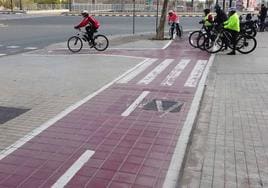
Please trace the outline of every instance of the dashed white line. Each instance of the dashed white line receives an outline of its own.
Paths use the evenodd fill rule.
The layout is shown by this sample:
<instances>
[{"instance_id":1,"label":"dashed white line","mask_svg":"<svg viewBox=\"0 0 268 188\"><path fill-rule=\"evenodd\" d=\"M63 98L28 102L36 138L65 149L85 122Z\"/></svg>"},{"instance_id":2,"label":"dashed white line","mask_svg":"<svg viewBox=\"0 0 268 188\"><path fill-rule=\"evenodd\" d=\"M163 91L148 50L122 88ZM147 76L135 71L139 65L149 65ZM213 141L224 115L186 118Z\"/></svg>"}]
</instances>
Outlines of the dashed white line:
<instances>
[{"instance_id":1,"label":"dashed white line","mask_svg":"<svg viewBox=\"0 0 268 188\"><path fill-rule=\"evenodd\" d=\"M166 49L172 42L172 40L171 40L161 49Z\"/></svg>"},{"instance_id":2,"label":"dashed white line","mask_svg":"<svg viewBox=\"0 0 268 188\"><path fill-rule=\"evenodd\" d=\"M26 47L23 49L28 50L35 50L39 48L35 47Z\"/></svg>"},{"instance_id":3,"label":"dashed white line","mask_svg":"<svg viewBox=\"0 0 268 188\"><path fill-rule=\"evenodd\" d=\"M207 60L198 60L197 63L191 73L189 78L187 80L184 86L187 87L196 87L199 79L200 78L205 67L207 63Z\"/></svg>"},{"instance_id":4,"label":"dashed white line","mask_svg":"<svg viewBox=\"0 0 268 188\"><path fill-rule=\"evenodd\" d=\"M127 83L143 71L152 64L156 61L158 60L156 59L152 59L148 58L146 59L142 62L143 64L132 72L124 77L116 83L124 84Z\"/></svg>"},{"instance_id":5,"label":"dashed white line","mask_svg":"<svg viewBox=\"0 0 268 188\"><path fill-rule=\"evenodd\" d=\"M169 66L170 63L174 61L174 59L167 59L165 60L160 64L156 67L147 75L141 80L137 83L140 84L146 84L146 85L153 81L164 69L165 71L165 68Z\"/></svg>"},{"instance_id":6,"label":"dashed white line","mask_svg":"<svg viewBox=\"0 0 268 188\"><path fill-rule=\"evenodd\" d=\"M164 81L162 81L161 85L165 86L169 86L173 85L177 77L179 77L181 73L187 65L188 65L191 60L189 59L182 59L179 63L166 78Z\"/></svg>"},{"instance_id":7,"label":"dashed white line","mask_svg":"<svg viewBox=\"0 0 268 188\"><path fill-rule=\"evenodd\" d=\"M140 96L124 111L121 115L122 116L129 116L130 112L131 114L141 102L150 92L149 91L146 91L142 92Z\"/></svg>"},{"instance_id":8,"label":"dashed white line","mask_svg":"<svg viewBox=\"0 0 268 188\"><path fill-rule=\"evenodd\" d=\"M82 167L91 157L95 152L91 150L86 150L72 166L58 179L56 183L53 184L52 188L63 188L72 178Z\"/></svg>"},{"instance_id":9,"label":"dashed white line","mask_svg":"<svg viewBox=\"0 0 268 188\"><path fill-rule=\"evenodd\" d=\"M4 56L8 54L6 54L0 54L0 56Z\"/></svg>"},{"instance_id":10,"label":"dashed white line","mask_svg":"<svg viewBox=\"0 0 268 188\"><path fill-rule=\"evenodd\" d=\"M15 49L21 47L19 46L8 46L5 48L11 49Z\"/></svg>"}]
</instances>

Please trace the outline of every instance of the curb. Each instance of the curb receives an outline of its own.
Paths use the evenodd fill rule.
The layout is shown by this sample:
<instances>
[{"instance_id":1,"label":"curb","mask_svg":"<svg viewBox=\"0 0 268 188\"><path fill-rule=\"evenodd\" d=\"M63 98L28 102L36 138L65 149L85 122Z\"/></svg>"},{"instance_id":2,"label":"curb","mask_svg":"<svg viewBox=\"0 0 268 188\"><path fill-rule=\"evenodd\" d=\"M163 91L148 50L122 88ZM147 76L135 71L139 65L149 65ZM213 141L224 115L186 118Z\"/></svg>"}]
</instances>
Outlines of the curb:
<instances>
[{"instance_id":1,"label":"curb","mask_svg":"<svg viewBox=\"0 0 268 188\"><path fill-rule=\"evenodd\" d=\"M215 58L215 54L211 55L208 61L207 66L202 76L197 88L196 93L193 99L191 106L184 124L182 128L181 133L178 139L172 159L167 173L165 179L163 186L163 188L175 188L178 186L180 178L181 178L185 163L186 159L186 155L189 147L190 145L190 141L192 134L192 132L195 126L199 111L206 85L207 76L208 76L210 68L211 67L213 63Z\"/></svg>"},{"instance_id":2,"label":"curb","mask_svg":"<svg viewBox=\"0 0 268 188\"><path fill-rule=\"evenodd\" d=\"M92 16L107 17L133 17L133 15L131 14L91 14ZM76 13L63 13L60 15L69 16L80 16L80 14ZM190 15L180 15L180 17L203 17L203 15L192 15L188 14ZM141 15L137 14L137 15L134 16L136 17L156 17L156 15ZM161 15L158 16L161 17Z\"/></svg>"}]
</instances>

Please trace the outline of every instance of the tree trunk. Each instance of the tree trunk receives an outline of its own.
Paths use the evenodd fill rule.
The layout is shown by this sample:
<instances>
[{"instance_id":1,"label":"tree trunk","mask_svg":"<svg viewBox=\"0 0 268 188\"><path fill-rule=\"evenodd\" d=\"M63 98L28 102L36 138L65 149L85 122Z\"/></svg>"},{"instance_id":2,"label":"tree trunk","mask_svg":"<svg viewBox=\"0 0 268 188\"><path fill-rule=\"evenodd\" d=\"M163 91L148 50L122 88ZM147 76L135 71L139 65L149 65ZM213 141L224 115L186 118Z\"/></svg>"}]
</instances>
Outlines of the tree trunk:
<instances>
[{"instance_id":1,"label":"tree trunk","mask_svg":"<svg viewBox=\"0 0 268 188\"><path fill-rule=\"evenodd\" d=\"M167 8L169 0L164 0L163 5L163 7L161 13L160 23L157 29L156 38L158 40L163 40L164 38L164 30L165 24L167 13Z\"/></svg>"}]
</instances>

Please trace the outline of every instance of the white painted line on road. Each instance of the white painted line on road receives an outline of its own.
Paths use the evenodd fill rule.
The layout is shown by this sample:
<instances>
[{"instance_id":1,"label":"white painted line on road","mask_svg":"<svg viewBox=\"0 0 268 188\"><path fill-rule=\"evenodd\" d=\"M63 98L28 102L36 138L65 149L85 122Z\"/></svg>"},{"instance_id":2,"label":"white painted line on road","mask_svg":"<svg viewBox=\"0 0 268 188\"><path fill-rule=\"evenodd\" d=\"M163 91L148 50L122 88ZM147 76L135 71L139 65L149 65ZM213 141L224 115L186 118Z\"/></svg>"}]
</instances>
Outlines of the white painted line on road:
<instances>
[{"instance_id":1,"label":"white painted line on road","mask_svg":"<svg viewBox=\"0 0 268 188\"><path fill-rule=\"evenodd\" d=\"M0 151L0 160L1 160L10 154L15 151L30 140L38 135L48 128L71 112L79 107L100 93L105 90L128 74L134 70L142 64L142 62L130 69L112 81L101 88L95 92L89 95L88 96L69 107L54 117L43 124L39 127L30 132L26 135L8 147Z\"/></svg>"},{"instance_id":2,"label":"white painted line on road","mask_svg":"<svg viewBox=\"0 0 268 188\"><path fill-rule=\"evenodd\" d=\"M163 112L164 110L163 111L162 101L160 100L156 100L156 104L158 112Z\"/></svg>"},{"instance_id":3,"label":"white painted line on road","mask_svg":"<svg viewBox=\"0 0 268 188\"><path fill-rule=\"evenodd\" d=\"M36 47L27 47L23 49L27 50L35 50L39 48Z\"/></svg>"},{"instance_id":4,"label":"white painted line on road","mask_svg":"<svg viewBox=\"0 0 268 188\"><path fill-rule=\"evenodd\" d=\"M57 182L52 185L52 188L63 188L73 177L83 166L91 157L95 152L91 150L86 150L72 166L56 181Z\"/></svg>"},{"instance_id":5,"label":"white painted line on road","mask_svg":"<svg viewBox=\"0 0 268 188\"><path fill-rule=\"evenodd\" d=\"M205 85L206 79L210 69L215 57L214 53L213 55L211 55L205 70L199 83L189 111L182 129L175 148L165 179L163 186L163 188L177 188L178 178L182 172L183 168L183 164L187 149L187 148L193 127L198 111L201 101Z\"/></svg>"},{"instance_id":6,"label":"white painted line on road","mask_svg":"<svg viewBox=\"0 0 268 188\"><path fill-rule=\"evenodd\" d=\"M0 54L0 56L4 56L8 54L6 54Z\"/></svg>"},{"instance_id":7,"label":"white painted line on road","mask_svg":"<svg viewBox=\"0 0 268 188\"><path fill-rule=\"evenodd\" d=\"M175 80L179 77L181 73L184 69L190 62L192 60L188 59L182 59L179 63L166 78L161 84L161 85L166 86L170 86L174 84Z\"/></svg>"},{"instance_id":8,"label":"white painted line on road","mask_svg":"<svg viewBox=\"0 0 268 188\"><path fill-rule=\"evenodd\" d=\"M127 83L143 71L152 64L156 61L158 60L156 59L154 59L148 58L144 60L142 65L128 75L127 75L117 82L118 83L123 84Z\"/></svg>"},{"instance_id":9,"label":"white painted line on road","mask_svg":"<svg viewBox=\"0 0 268 188\"><path fill-rule=\"evenodd\" d=\"M184 86L185 87L196 87L199 79L200 78L205 67L207 62L207 60L198 60L197 63L191 73L190 76L186 82Z\"/></svg>"},{"instance_id":10,"label":"white painted line on road","mask_svg":"<svg viewBox=\"0 0 268 188\"><path fill-rule=\"evenodd\" d=\"M161 49L166 49L172 42L172 40L171 40Z\"/></svg>"},{"instance_id":11,"label":"white painted line on road","mask_svg":"<svg viewBox=\"0 0 268 188\"><path fill-rule=\"evenodd\" d=\"M145 48L133 47L131 48L127 47L129 48L119 47L113 47L106 50L158 50L162 48Z\"/></svg>"},{"instance_id":12,"label":"white painted line on road","mask_svg":"<svg viewBox=\"0 0 268 188\"><path fill-rule=\"evenodd\" d=\"M11 49L15 49L21 47L19 46L8 46L5 48Z\"/></svg>"},{"instance_id":13,"label":"white painted line on road","mask_svg":"<svg viewBox=\"0 0 268 188\"><path fill-rule=\"evenodd\" d=\"M164 69L165 71L165 68L169 66L170 63L174 61L174 59L165 59L163 62L156 67L147 75L141 80L137 83L140 84L146 84L146 85L153 81Z\"/></svg>"},{"instance_id":14,"label":"white painted line on road","mask_svg":"<svg viewBox=\"0 0 268 188\"><path fill-rule=\"evenodd\" d=\"M141 102L150 92L149 91L146 91L142 92L140 96L124 111L121 115L122 116L127 116L135 110L136 108Z\"/></svg>"}]
</instances>

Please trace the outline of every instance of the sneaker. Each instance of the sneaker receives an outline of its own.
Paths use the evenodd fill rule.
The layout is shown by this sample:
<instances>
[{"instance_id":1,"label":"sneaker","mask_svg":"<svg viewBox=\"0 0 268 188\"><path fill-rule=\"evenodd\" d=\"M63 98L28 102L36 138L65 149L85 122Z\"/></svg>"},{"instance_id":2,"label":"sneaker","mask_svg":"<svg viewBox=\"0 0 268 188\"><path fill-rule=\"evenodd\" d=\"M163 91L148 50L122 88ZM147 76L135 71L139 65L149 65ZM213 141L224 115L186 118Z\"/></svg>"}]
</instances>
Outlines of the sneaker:
<instances>
[{"instance_id":1,"label":"sneaker","mask_svg":"<svg viewBox=\"0 0 268 188\"><path fill-rule=\"evenodd\" d=\"M235 55L237 54L233 51L228 53L226 54L228 55Z\"/></svg>"}]
</instances>

